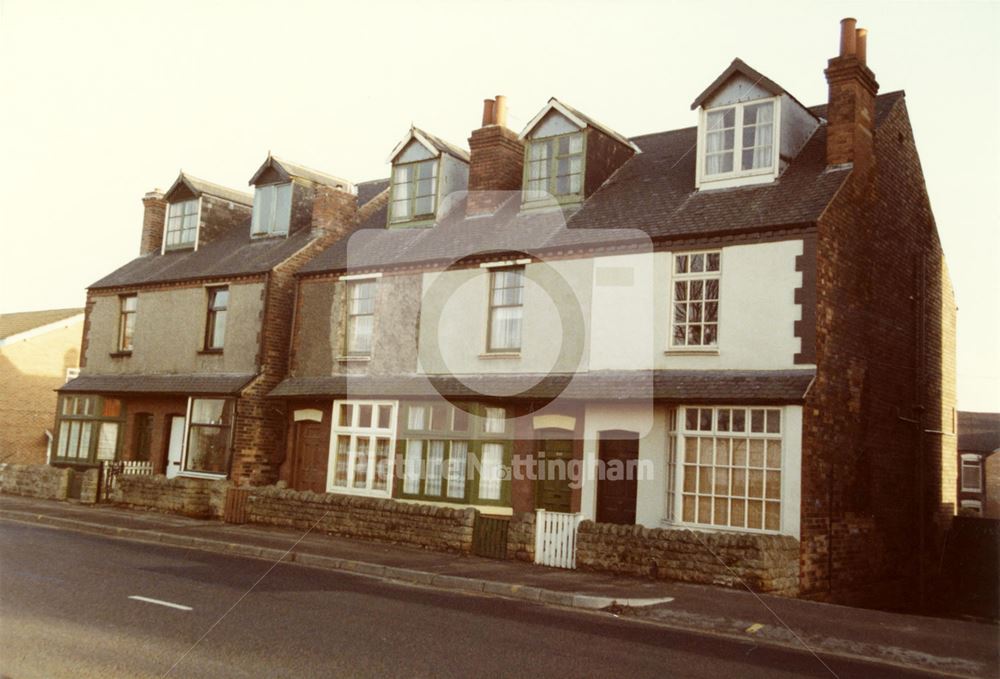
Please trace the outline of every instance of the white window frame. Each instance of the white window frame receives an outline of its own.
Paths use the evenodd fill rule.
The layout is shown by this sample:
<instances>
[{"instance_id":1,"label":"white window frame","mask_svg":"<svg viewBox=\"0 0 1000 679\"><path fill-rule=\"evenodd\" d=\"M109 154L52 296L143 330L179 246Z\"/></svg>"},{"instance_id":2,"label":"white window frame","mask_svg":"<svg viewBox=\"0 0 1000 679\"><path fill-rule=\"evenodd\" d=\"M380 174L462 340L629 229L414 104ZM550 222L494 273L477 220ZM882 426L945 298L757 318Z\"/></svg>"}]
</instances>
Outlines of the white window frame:
<instances>
[{"instance_id":1,"label":"white window frame","mask_svg":"<svg viewBox=\"0 0 1000 679\"><path fill-rule=\"evenodd\" d=\"M974 510L978 512L979 516L982 516L982 503L978 500L960 500L960 510L970 509Z\"/></svg>"},{"instance_id":2,"label":"white window frame","mask_svg":"<svg viewBox=\"0 0 1000 679\"><path fill-rule=\"evenodd\" d=\"M341 494L386 498L391 497L395 478L394 473L397 422L399 410L399 402L390 400L366 400L342 399L334 401L331 419L331 432L328 459L327 492ZM389 438L388 467L386 471L386 488L382 490L372 489L377 458L375 454L375 441L379 438ZM354 473L357 451L357 441L359 437L367 437L369 441L369 463L364 488L353 487ZM349 442L347 472L347 485L342 486L335 485L337 449L339 436L349 436ZM372 427L358 427L360 406L372 406ZM377 407L390 407L389 428L378 427ZM341 405L352 405L350 425L341 425L339 421Z\"/></svg>"},{"instance_id":3,"label":"white window frame","mask_svg":"<svg viewBox=\"0 0 1000 679\"><path fill-rule=\"evenodd\" d=\"M765 534L787 534L798 538L799 525L792 514L800 511L800 492L793 492L793 484L798 484L801 474L800 465L791 452L791 437L796 434L791 431L789 414L784 406L728 404L724 405L702 405L678 406L668 418L668 422L673 425L668 434L667 462L673 466L672 472L667 474L667 483L672 484L672 488L665 488L665 502L672 502L672 506L666 506L663 521L664 525L681 526L711 532L727 532ZM686 435L720 437L732 436L730 432L717 431L717 411L729 409L778 411L781 448L781 466L777 469L766 467L766 449L763 472L780 470L781 477L779 495L779 528L773 529L731 526L727 524L701 523L685 521L683 517L685 450L684 439ZM686 410L691 409L713 409L713 427L711 433L689 432L685 429ZM749 418L746 423L746 431L741 434L747 438L774 439L775 434L761 433L750 433L751 426ZM745 482L749 491L749 476ZM732 491L731 477L728 490ZM767 502L766 493L761 502Z\"/></svg>"},{"instance_id":4,"label":"white window frame","mask_svg":"<svg viewBox=\"0 0 1000 679\"><path fill-rule=\"evenodd\" d=\"M197 196L199 197L173 203L167 203L167 207L165 211L163 233L161 245L161 255L170 250L184 250L190 247L197 251L200 237L201 214L203 205L201 196ZM190 243L183 243L167 247L167 239L170 223L170 209L172 205L196 201L197 203L194 240Z\"/></svg>"},{"instance_id":5,"label":"white window frame","mask_svg":"<svg viewBox=\"0 0 1000 679\"><path fill-rule=\"evenodd\" d=\"M971 454L962 454L960 464L959 476L961 491L966 492L978 493L983 492L983 468L982 459L979 455ZM971 467L974 465L977 471L977 485L974 487L965 486L965 469L967 465Z\"/></svg>"},{"instance_id":6,"label":"white window frame","mask_svg":"<svg viewBox=\"0 0 1000 679\"><path fill-rule=\"evenodd\" d=\"M291 216L294 193L293 181L260 185L255 188L254 201L251 220L251 236L257 237L274 236L286 236L290 233L291 223ZM278 191L284 187L288 187L289 196L286 226L284 230L278 230L277 225L280 220L277 209L278 205ZM269 215L265 216L259 212L260 208L257 198L261 191L273 190L274 194L272 204L272 209Z\"/></svg>"},{"instance_id":7,"label":"white window frame","mask_svg":"<svg viewBox=\"0 0 1000 679\"><path fill-rule=\"evenodd\" d=\"M722 295L723 249L716 250L702 250L686 252L670 252L670 268L669 295L670 303L668 311L668 340L667 351L671 353L701 353L718 354L721 345ZM676 282L704 280L714 279L718 280L719 286L715 326L716 326L716 336L714 344L683 345L675 344L674 335L675 322ZM677 274L677 257L682 256L688 256L690 265L690 256L699 255L704 256L707 264L708 255L719 255L719 270L711 272L704 271L695 273L688 272L683 274ZM703 339L705 321L701 320L702 337ZM686 327L690 321L684 321Z\"/></svg>"},{"instance_id":8,"label":"white window frame","mask_svg":"<svg viewBox=\"0 0 1000 679\"><path fill-rule=\"evenodd\" d=\"M703 107L699 108L699 117L697 138L696 187L722 188L770 182L778 176L780 158L781 100L778 96L739 102L727 103L707 109ZM745 106L769 102L773 102L772 162L770 167L742 171L742 159L743 111ZM734 159L733 172L708 175L705 171L705 155L707 151L707 119L709 113L735 107L734 138Z\"/></svg>"}]
</instances>

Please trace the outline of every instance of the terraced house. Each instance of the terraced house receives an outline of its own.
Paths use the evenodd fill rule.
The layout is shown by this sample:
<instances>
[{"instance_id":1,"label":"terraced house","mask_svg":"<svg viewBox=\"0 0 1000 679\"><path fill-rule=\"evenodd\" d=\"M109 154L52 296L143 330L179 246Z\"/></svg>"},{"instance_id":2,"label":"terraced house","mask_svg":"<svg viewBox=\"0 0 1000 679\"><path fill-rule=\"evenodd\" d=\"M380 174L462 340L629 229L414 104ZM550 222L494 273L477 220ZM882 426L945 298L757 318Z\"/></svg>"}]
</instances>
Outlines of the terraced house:
<instances>
[{"instance_id":1,"label":"terraced house","mask_svg":"<svg viewBox=\"0 0 1000 679\"><path fill-rule=\"evenodd\" d=\"M228 229L199 228L260 257L206 244L178 254L166 234L148 254L91 287L84 374L63 390L59 454L74 455L79 407L94 420L123 423L115 455L144 455L141 413L154 413L150 455L179 460L179 474L226 476L255 483L282 482L294 489L476 510L477 517L572 516L579 566L693 580L667 545L691 528L709 551L720 544L763 589L841 601L870 600L906 589L928 568L955 506L954 303L902 91L881 94L866 60L866 34L844 20L839 53L826 68L829 101L812 107L738 58L692 100L692 127L629 138L555 97L518 133L507 128L504 97L485 101L482 122L464 149L413 126L392 149L389 179L358 184L356 192L311 180L340 201L332 222L256 236L258 226L288 207L279 182L292 178L292 215L298 215L295 171L272 158L258 174L251 229L249 197L227 202L244 220ZM189 336L183 350L156 342L156 295L183 296ZM229 285L225 350L220 357L211 346L219 284ZM209 194L181 178L168 195L167 233L180 201ZM88 461L113 454L92 430ZM176 449L156 442L157 430L184 432ZM156 347L155 357L139 357L143 343Z\"/></svg>"}]
</instances>

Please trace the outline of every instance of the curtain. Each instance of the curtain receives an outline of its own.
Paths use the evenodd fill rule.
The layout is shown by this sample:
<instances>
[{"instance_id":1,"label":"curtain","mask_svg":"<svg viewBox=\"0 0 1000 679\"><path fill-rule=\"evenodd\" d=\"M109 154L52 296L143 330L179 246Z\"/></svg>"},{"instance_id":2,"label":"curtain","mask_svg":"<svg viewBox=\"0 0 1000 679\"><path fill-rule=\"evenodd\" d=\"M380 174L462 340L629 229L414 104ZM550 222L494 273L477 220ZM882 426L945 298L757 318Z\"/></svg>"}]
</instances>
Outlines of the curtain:
<instances>
[{"instance_id":1,"label":"curtain","mask_svg":"<svg viewBox=\"0 0 1000 679\"><path fill-rule=\"evenodd\" d=\"M404 464L404 477L403 492L409 494L419 494L420 489L421 461L423 445L423 441L419 440L407 440Z\"/></svg>"},{"instance_id":2,"label":"curtain","mask_svg":"<svg viewBox=\"0 0 1000 679\"><path fill-rule=\"evenodd\" d=\"M496 443L483 443L482 448L482 457L480 473L479 498L483 500L499 500L501 496L501 470L503 458L503 445Z\"/></svg>"},{"instance_id":3,"label":"curtain","mask_svg":"<svg viewBox=\"0 0 1000 679\"><path fill-rule=\"evenodd\" d=\"M744 124L745 136L749 127L753 124L752 152L751 165L747 167L746 157L744 161L744 169L758 169L770 167L772 163L773 149L773 103L767 103L758 105L747 107Z\"/></svg>"}]
</instances>

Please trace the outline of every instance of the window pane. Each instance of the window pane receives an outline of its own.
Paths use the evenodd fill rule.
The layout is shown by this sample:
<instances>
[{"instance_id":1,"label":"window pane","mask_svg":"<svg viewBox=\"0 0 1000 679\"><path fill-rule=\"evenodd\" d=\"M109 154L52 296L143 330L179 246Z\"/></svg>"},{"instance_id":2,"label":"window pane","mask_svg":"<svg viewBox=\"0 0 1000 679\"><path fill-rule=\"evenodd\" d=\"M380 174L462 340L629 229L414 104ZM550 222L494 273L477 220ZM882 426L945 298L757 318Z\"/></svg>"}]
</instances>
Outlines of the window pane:
<instances>
[{"instance_id":1,"label":"window pane","mask_svg":"<svg viewBox=\"0 0 1000 679\"><path fill-rule=\"evenodd\" d=\"M57 453L57 457L67 457L67 451L69 440L69 421L62 421L60 424L58 449Z\"/></svg>"},{"instance_id":2,"label":"window pane","mask_svg":"<svg viewBox=\"0 0 1000 679\"><path fill-rule=\"evenodd\" d=\"M388 486L390 457L390 442L388 438L377 438L375 452L375 477L372 484L373 490L386 490Z\"/></svg>"},{"instance_id":3,"label":"window pane","mask_svg":"<svg viewBox=\"0 0 1000 679\"><path fill-rule=\"evenodd\" d=\"M453 430L461 432L468 431L469 427L469 413L459 406L454 406L453 423Z\"/></svg>"},{"instance_id":4,"label":"window pane","mask_svg":"<svg viewBox=\"0 0 1000 679\"><path fill-rule=\"evenodd\" d=\"M357 426L363 428L370 428L372 421L373 406L368 404L361 404L359 407L359 413Z\"/></svg>"},{"instance_id":5,"label":"window pane","mask_svg":"<svg viewBox=\"0 0 1000 679\"><path fill-rule=\"evenodd\" d=\"M229 428L222 426L210 426L198 425L193 423L189 428L189 437L185 470L217 474L224 474L228 472L229 434Z\"/></svg>"},{"instance_id":6,"label":"window pane","mask_svg":"<svg viewBox=\"0 0 1000 679\"><path fill-rule=\"evenodd\" d=\"M339 409L338 425L342 427L349 427L353 426L353 405L349 403L341 403Z\"/></svg>"},{"instance_id":7,"label":"window pane","mask_svg":"<svg viewBox=\"0 0 1000 679\"><path fill-rule=\"evenodd\" d=\"M368 476L370 439L365 436L360 436L355 439L356 450L353 471L354 478L353 487L358 488L366 488Z\"/></svg>"},{"instance_id":8,"label":"window pane","mask_svg":"<svg viewBox=\"0 0 1000 679\"><path fill-rule=\"evenodd\" d=\"M465 497L465 489L468 446L467 442L461 441L452 441L450 445L450 452L448 474L447 493L447 497L454 499L461 499Z\"/></svg>"},{"instance_id":9,"label":"window pane","mask_svg":"<svg viewBox=\"0 0 1000 679\"><path fill-rule=\"evenodd\" d=\"M404 462L404 475L403 492L407 494L419 494L420 488L420 478L421 474L423 441L417 440L408 440L406 444L406 450Z\"/></svg>"},{"instance_id":10,"label":"window pane","mask_svg":"<svg viewBox=\"0 0 1000 679\"><path fill-rule=\"evenodd\" d=\"M192 404L191 421L197 424L223 424L227 401L223 399L195 399Z\"/></svg>"},{"instance_id":11,"label":"window pane","mask_svg":"<svg viewBox=\"0 0 1000 679\"><path fill-rule=\"evenodd\" d=\"M501 496L501 480L503 457L503 445L494 443L483 443L482 448L482 456L480 473L479 496L480 500L499 500Z\"/></svg>"},{"instance_id":12,"label":"window pane","mask_svg":"<svg viewBox=\"0 0 1000 679\"><path fill-rule=\"evenodd\" d=\"M487 433L503 433L506 428L506 412L504 408L492 407L485 408L485 416L484 431Z\"/></svg>"},{"instance_id":13,"label":"window pane","mask_svg":"<svg viewBox=\"0 0 1000 679\"><path fill-rule=\"evenodd\" d=\"M444 441L437 440L428 442L426 471L426 475L424 487L424 494L430 496L439 496L441 492L444 468Z\"/></svg>"},{"instance_id":14,"label":"window pane","mask_svg":"<svg viewBox=\"0 0 1000 679\"><path fill-rule=\"evenodd\" d=\"M411 430L424 430L426 426L427 408L423 406L408 406L408 422L407 427Z\"/></svg>"},{"instance_id":15,"label":"window pane","mask_svg":"<svg viewBox=\"0 0 1000 679\"><path fill-rule=\"evenodd\" d=\"M276 188L276 200L274 220L273 226L270 232L278 234L285 234L289 231L292 192L292 185L289 183L280 185Z\"/></svg>"},{"instance_id":16,"label":"window pane","mask_svg":"<svg viewBox=\"0 0 1000 679\"><path fill-rule=\"evenodd\" d=\"M378 407L378 428L383 429L387 429L392 426L392 422L391 418L392 414L392 406L383 405Z\"/></svg>"},{"instance_id":17,"label":"window pane","mask_svg":"<svg viewBox=\"0 0 1000 679\"><path fill-rule=\"evenodd\" d=\"M96 454L96 460L114 460L116 456L119 427L119 423L113 423L105 422L100 424L100 430ZM87 446L89 446L90 430L90 423L85 423ZM83 440L81 440L81 448L84 447Z\"/></svg>"},{"instance_id":18,"label":"window pane","mask_svg":"<svg viewBox=\"0 0 1000 679\"><path fill-rule=\"evenodd\" d=\"M340 435L337 438L336 457L334 471L334 485L341 487L347 486L349 456L350 450L350 436Z\"/></svg>"}]
</instances>

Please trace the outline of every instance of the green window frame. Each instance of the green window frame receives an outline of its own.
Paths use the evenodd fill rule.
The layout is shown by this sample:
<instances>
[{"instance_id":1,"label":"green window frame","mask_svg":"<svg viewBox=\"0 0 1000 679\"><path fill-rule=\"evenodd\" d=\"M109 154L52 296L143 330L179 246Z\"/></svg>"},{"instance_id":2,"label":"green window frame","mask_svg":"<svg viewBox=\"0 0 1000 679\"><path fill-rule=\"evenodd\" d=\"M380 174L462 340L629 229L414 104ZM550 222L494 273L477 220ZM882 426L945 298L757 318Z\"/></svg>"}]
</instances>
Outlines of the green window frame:
<instances>
[{"instance_id":1,"label":"green window frame","mask_svg":"<svg viewBox=\"0 0 1000 679\"><path fill-rule=\"evenodd\" d=\"M103 397L96 395L61 396L59 401L57 429L52 458L54 462L84 465L95 465L101 462L120 459L125 419L125 407L120 399Z\"/></svg>"},{"instance_id":2,"label":"green window frame","mask_svg":"<svg viewBox=\"0 0 1000 679\"><path fill-rule=\"evenodd\" d=\"M460 404L415 402L401 405L397 456L403 466L402 473L397 475L395 497L435 502L509 507L511 502L510 469L513 451L512 426L504 408L480 403L464 403Z\"/></svg>"},{"instance_id":3,"label":"green window frame","mask_svg":"<svg viewBox=\"0 0 1000 679\"><path fill-rule=\"evenodd\" d=\"M525 151L523 184L524 188L523 201L528 204L547 201L551 195L560 203L572 203L582 199L584 187L586 151L586 136L582 130L577 132L530 140Z\"/></svg>"},{"instance_id":4,"label":"green window frame","mask_svg":"<svg viewBox=\"0 0 1000 679\"><path fill-rule=\"evenodd\" d=\"M393 224L431 219L435 216L437 204L438 171L439 157L411 162L396 164L393 168L389 220Z\"/></svg>"}]
</instances>

